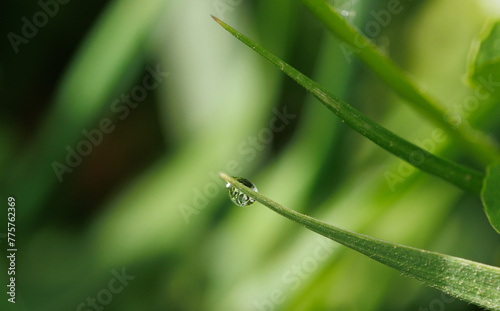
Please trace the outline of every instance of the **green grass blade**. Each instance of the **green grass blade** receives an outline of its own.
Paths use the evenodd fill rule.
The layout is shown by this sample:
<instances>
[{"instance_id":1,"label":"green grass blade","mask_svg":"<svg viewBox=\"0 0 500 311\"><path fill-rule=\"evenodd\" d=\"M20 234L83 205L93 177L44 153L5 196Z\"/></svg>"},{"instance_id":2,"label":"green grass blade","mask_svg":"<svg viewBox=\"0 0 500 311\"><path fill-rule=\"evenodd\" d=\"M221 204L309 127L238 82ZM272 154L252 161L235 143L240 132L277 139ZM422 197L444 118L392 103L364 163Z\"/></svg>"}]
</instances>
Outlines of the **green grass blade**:
<instances>
[{"instance_id":1,"label":"green grass blade","mask_svg":"<svg viewBox=\"0 0 500 311\"><path fill-rule=\"evenodd\" d=\"M347 22L324 0L301 0L327 27L332 32L342 40L349 45L349 49L352 49L352 53L356 55L386 83L390 88L409 103L414 109L430 119L438 126L443 128L447 133L465 146L469 152L487 164L500 159L500 149L494 139L488 135L478 130L472 129L467 122L462 122L458 124L447 123L444 117L446 114L442 107L432 98L418 89L408 76L389 59L381 54L373 43L366 37Z\"/></svg>"},{"instance_id":2,"label":"green grass blade","mask_svg":"<svg viewBox=\"0 0 500 311\"><path fill-rule=\"evenodd\" d=\"M493 228L500 234L500 164L496 163L498 164L493 164L488 167L486 176L484 181L484 185L481 193L481 197L486 214Z\"/></svg>"},{"instance_id":3,"label":"green grass blade","mask_svg":"<svg viewBox=\"0 0 500 311\"><path fill-rule=\"evenodd\" d=\"M360 112L330 93L324 88L301 73L265 49L220 20L215 17L213 17L219 24L239 40L267 59L311 93L340 118L344 122L352 128L372 141L393 154L422 170L435 175L454 184L463 189L474 193L479 194L482 186L483 173L436 156L398 136L376 123Z\"/></svg>"},{"instance_id":4,"label":"green grass blade","mask_svg":"<svg viewBox=\"0 0 500 311\"><path fill-rule=\"evenodd\" d=\"M279 204L257 192L253 191L226 174L220 173L221 178L233 185L238 189L275 212L291 220L304 226L308 229L333 240L401 272L404 275L417 279L450 295L485 308L493 310L500 310L500 268L479 263L460 258L397 244L364 235L335 227L311 217L289 209Z\"/></svg>"}]
</instances>

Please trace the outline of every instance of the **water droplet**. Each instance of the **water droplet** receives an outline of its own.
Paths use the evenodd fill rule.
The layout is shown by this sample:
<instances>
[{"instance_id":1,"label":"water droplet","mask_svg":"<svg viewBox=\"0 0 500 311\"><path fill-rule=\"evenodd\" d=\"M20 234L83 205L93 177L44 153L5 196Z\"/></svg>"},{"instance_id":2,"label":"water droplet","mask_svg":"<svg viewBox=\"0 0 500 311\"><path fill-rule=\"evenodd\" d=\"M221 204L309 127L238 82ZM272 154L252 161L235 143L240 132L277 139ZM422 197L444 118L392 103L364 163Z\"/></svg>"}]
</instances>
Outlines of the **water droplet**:
<instances>
[{"instance_id":1,"label":"water droplet","mask_svg":"<svg viewBox=\"0 0 500 311\"><path fill-rule=\"evenodd\" d=\"M236 205L244 207L252 204L256 201L233 186L229 183L227 183L226 186L230 198ZM258 191L256 186L251 182L247 179L240 177L232 177L247 187L257 192Z\"/></svg>"},{"instance_id":2,"label":"water droplet","mask_svg":"<svg viewBox=\"0 0 500 311\"><path fill-rule=\"evenodd\" d=\"M345 10L342 10L341 12L341 16L342 15L346 17L350 15L349 11Z\"/></svg>"}]
</instances>

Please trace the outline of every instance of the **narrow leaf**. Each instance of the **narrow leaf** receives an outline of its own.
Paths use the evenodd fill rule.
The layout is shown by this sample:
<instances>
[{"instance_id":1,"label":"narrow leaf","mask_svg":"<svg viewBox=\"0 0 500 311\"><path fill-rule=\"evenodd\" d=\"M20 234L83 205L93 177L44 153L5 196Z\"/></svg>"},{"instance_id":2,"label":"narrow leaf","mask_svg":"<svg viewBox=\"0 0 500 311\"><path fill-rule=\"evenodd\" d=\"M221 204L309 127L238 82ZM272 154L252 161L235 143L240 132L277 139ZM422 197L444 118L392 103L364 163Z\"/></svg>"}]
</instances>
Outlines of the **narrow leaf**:
<instances>
[{"instance_id":1,"label":"narrow leaf","mask_svg":"<svg viewBox=\"0 0 500 311\"><path fill-rule=\"evenodd\" d=\"M462 122L459 124L448 124L443 117L446 115L441 105L429 95L420 90L410 78L388 58L383 55L370 40L346 21L324 0L301 0L328 28L333 33L343 41L346 46L341 46L348 56L356 55L371 69L396 93L404 99L417 111L427 117L453 137L463 144L469 151L479 159L486 163L500 159L500 150L494 139L485 133L474 129L466 122Z\"/></svg>"},{"instance_id":2,"label":"narrow leaf","mask_svg":"<svg viewBox=\"0 0 500 311\"><path fill-rule=\"evenodd\" d=\"M479 263L460 258L406 246L382 240L346 230L333 226L306 215L299 213L281 205L242 184L233 178L221 172L220 177L241 191L275 212L291 220L304 226L308 229L331 239L401 272L404 275L417 279L450 295L485 308L492 310L500 310L500 268Z\"/></svg>"},{"instance_id":3,"label":"narrow leaf","mask_svg":"<svg viewBox=\"0 0 500 311\"><path fill-rule=\"evenodd\" d=\"M285 73L310 92L345 123L355 130L383 148L406 161L412 165L422 170L435 175L454 184L463 189L474 193L479 194L482 185L483 173L448 160L436 156L398 136L376 123L360 112L329 92L319 84L313 81L285 62L231 27L218 19L212 16L220 25L239 40L267 59Z\"/></svg>"},{"instance_id":4,"label":"narrow leaf","mask_svg":"<svg viewBox=\"0 0 500 311\"><path fill-rule=\"evenodd\" d=\"M485 212L491 224L499 234L500 232L500 163L496 163L489 166L487 172L484 182L483 188L481 194L481 196Z\"/></svg>"}]
</instances>

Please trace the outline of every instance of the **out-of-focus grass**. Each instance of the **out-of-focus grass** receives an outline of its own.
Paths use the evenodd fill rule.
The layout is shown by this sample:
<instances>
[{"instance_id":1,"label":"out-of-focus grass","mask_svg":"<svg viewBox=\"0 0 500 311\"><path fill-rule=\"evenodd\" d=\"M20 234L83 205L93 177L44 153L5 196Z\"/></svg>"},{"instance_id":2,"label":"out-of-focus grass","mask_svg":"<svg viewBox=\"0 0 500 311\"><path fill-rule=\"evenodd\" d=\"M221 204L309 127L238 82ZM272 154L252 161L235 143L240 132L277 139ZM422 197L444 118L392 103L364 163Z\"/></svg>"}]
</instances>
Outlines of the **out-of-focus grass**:
<instances>
[{"instance_id":1,"label":"out-of-focus grass","mask_svg":"<svg viewBox=\"0 0 500 311\"><path fill-rule=\"evenodd\" d=\"M33 143L26 147L21 158L16 157L12 160L13 166L9 175L12 179L9 190L18 193L31 192L23 201L25 212L18 217L23 220L32 216L45 203L48 194L58 181L52 165L54 161L63 162L67 153L66 146L73 146L74 150L76 143L85 138L82 134L82 130L98 127L101 119L110 113L111 101L128 83L127 78L138 73L137 68L134 64L142 51L141 47L159 12L164 6L164 1L152 0L139 3L115 2L106 11L81 46L78 54L74 56L74 60L68 67L58 87L50 109L45 114L39 130L33 139Z\"/></svg>"},{"instance_id":2,"label":"out-of-focus grass","mask_svg":"<svg viewBox=\"0 0 500 311\"><path fill-rule=\"evenodd\" d=\"M428 307L440 294L346 249L334 246L332 253L292 289L282 275L302 263L319 243L316 237L261 208L238 208L231 205L222 183L211 178L233 159L242 168L236 175L250 178L259 189L286 205L302 211L312 203L319 208L306 211L316 217L342 227L395 242L446 253L498 266L500 262L499 239L485 221L479 201L439 181L414 171L391 191L384 177L385 172L397 173L401 163L348 129L316 102L260 57L231 38L210 19L209 13L221 17L379 122L411 141L427 139L434 129L408 109L352 57L349 64L337 43L298 1L232 1L222 17L213 2L185 1L111 2L75 53L73 65L61 77L60 88L72 84L61 105L78 112L79 122L65 122L55 119L35 135L41 142L24 158L15 141L24 134L16 132L16 122L3 123L0 139L5 171L11 163L32 163L20 168L16 189L2 185L4 191L17 198L20 223L29 223L32 229L20 226L18 297L20 310L71 310L109 286L112 269L124 269L135 278L105 306L105 310L258 310L254 303L270 299L273 290L281 290L286 298L275 310L412 310ZM157 118L146 122L157 123L164 138L165 154L152 161L138 174L131 174L106 191L105 196L82 211L63 213L57 211L70 209L86 184L100 184L99 180L76 178L84 170L95 171L100 167L86 166L93 154L60 185L47 162L63 160L66 144L74 146L82 137L79 132L104 116L113 117L119 130L131 123L119 122L107 110L112 101L141 81L144 66L158 64L171 74L149 97ZM475 4L443 0L419 4L402 2L404 9L374 41L384 46L391 57L447 106L459 102L471 91L461 83L471 39L481 30L484 15ZM273 110L285 107L298 116L251 158L238 147L269 126ZM347 1L343 7L356 14L349 17L360 28L373 18L369 11L384 9L385 2ZM218 194L197 201L203 208L186 223L179 206L194 206L193 200L210 187ZM448 140L434 151L467 162L467 158ZM94 153L132 141L126 136L107 136ZM128 159L128 153L114 159L102 158L110 168ZM455 310L471 310L469 305L457 301L445 306ZM142 129L134 134L146 137L152 134ZM481 117L472 116L478 128L482 127ZM130 150L155 147L133 145ZM45 114L60 108L54 104ZM1 272L0 283L5 284L5 275ZM40 193L46 193L46 200L40 200ZM71 115L62 112L62 120ZM141 107L130 114L138 115ZM62 6L59 16L66 14Z\"/></svg>"}]
</instances>

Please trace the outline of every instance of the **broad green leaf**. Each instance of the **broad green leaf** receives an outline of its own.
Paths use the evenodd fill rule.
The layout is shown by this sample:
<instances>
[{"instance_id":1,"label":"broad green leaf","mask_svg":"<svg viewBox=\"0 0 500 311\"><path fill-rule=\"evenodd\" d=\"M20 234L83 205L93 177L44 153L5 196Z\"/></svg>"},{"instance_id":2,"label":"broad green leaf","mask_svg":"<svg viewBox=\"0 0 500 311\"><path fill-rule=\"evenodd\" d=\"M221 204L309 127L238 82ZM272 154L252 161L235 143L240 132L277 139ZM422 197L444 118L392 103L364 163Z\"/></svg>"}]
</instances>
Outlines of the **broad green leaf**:
<instances>
[{"instance_id":1,"label":"broad green leaf","mask_svg":"<svg viewBox=\"0 0 500 311\"><path fill-rule=\"evenodd\" d=\"M482 200L485 210L487 216L491 224L496 231L500 233L500 164L496 163L489 166L487 172L484 182L483 188L481 192L481 196Z\"/></svg>"},{"instance_id":2,"label":"broad green leaf","mask_svg":"<svg viewBox=\"0 0 500 311\"><path fill-rule=\"evenodd\" d=\"M435 175L463 189L474 193L479 194L481 188L484 175L483 173L448 160L436 156L400 137L378 124L325 89L282 60L217 18L212 16L220 25L239 40L254 50L272 63L302 86L318 99L344 122L358 132L383 148L421 170Z\"/></svg>"},{"instance_id":3,"label":"broad green leaf","mask_svg":"<svg viewBox=\"0 0 500 311\"><path fill-rule=\"evenodd\" d=\"M460 258L394 243L382 240L346 230L333 226L306 215L299 213L281 205L257 192L253 191L226 174L220 173L221 177L241 191L275 212L295 222L304 226L308 229L357 251L396 270L407 276L414 278L430 286L438 289L452 296L491 310L500 310L500 268Z\"/></svg>"},{"instance_id":4,"label":"broad green leaf","mask_svg":"<svg viewBox=\"0 0 500 311\"><path fill-rule=\"evenodd\" d=\"M488 83L488 80L495 81L499 81L500 75L500 22L497 22L487 25L479 35L472 45L469 57L468 72L468 77L471 84L478 87L486 87L487 91L494 95L498 96L499 92L493 92L487 88L492 87L491 83ZM497 87L496 83L493 87Z\"/></svg>"}]
</instances>

